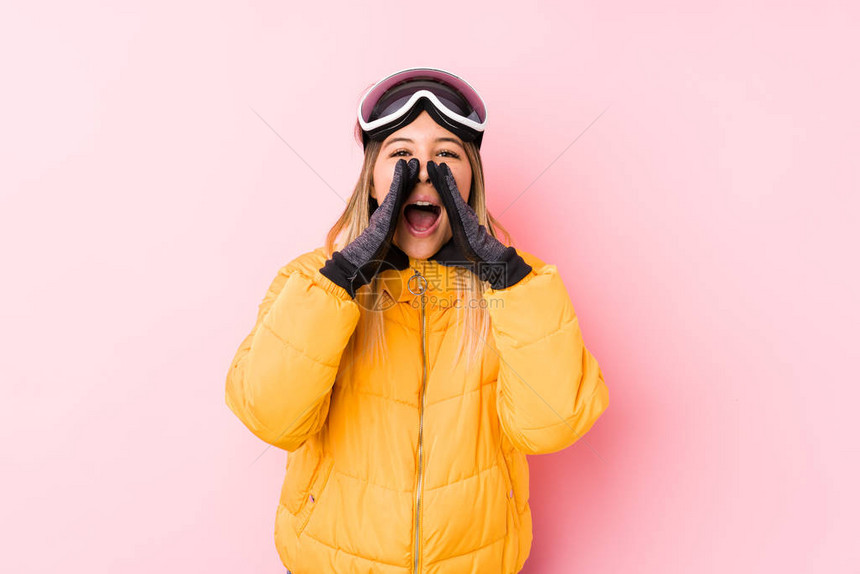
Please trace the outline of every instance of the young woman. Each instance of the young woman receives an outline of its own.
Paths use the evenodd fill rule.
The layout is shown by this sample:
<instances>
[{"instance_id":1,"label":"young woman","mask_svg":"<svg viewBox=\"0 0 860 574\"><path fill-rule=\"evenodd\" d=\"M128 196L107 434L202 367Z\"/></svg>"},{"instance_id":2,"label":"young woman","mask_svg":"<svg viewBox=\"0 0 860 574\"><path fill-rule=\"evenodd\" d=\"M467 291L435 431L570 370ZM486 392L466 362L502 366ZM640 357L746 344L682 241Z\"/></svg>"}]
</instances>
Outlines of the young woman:
<instances>
[{"instance_id":1,"label":"young woman","mask_svg":"<svg viewBox=\"0 0 860 574\"><path fill-rule=\"evenodd\" d=\"M241 344L229 369L225 398L230 409L260 439L289 452L275 524L275 543L281 560L291 574L516 573L523 567L532 543L527 454L551 453L568 447L589 430L608 405L608 393L599 364L585 346L577 316L556 267L498 240L496 228L503 229L487 210L480 147L486 122L485 102L466 81L444 70L412 67L383 78L366 93L359 107L356 135L364 149L364 164L346 209L328 235L325 245L295 258L281 268L260 304L255 327Z\"/></svg>"}]
</instances>

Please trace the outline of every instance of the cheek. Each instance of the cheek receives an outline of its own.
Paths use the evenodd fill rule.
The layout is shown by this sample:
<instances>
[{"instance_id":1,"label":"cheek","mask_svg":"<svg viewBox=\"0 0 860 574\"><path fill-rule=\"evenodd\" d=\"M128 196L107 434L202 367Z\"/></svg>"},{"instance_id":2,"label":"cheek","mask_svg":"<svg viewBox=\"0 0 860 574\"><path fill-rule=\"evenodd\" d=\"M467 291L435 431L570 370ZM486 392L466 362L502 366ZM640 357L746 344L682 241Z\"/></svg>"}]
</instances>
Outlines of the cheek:
<instances>
[{"instance_id":1,"label":"cheek","mask_svg":"<svg viewBox=\"0 0 860 574\"><path fill-rule=\"evenodd\" d=\"M454 176L462 198L467 203L469 198L470 193L471 181L471 173L461 173Z\"/></svg>"},{"instance_id":2,"label":"cheek","mask_svg":"<svg viewBox=\"0 0 860 574\"><path fill-rule=\"evenodd\" d=\"M373 183L372 194L380 204L383 201L390 187L391 182L390 177L386 180L386 175L382 172L375 171L373 175Z\"/></svg>"}]
</instances>

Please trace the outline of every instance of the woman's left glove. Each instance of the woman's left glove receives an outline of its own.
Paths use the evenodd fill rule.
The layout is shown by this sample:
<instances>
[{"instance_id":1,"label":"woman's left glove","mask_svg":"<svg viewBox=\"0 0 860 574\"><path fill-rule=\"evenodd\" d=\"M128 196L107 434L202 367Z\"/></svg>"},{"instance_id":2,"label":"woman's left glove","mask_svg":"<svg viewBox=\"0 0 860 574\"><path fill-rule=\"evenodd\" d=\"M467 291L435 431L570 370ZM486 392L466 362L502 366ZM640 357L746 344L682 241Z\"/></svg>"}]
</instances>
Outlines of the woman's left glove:
<instances>
[{"instance_id":1,"label":"woman's left glove","mask_svg":"<svg viewBox=\"0 0 860 574\"><path fill-rule=\"evenodd\" d=\"M445 163L436 164L430 160L427 164L428 174L445 207L452 230L452 238L435 254L429 258L447 266L458 266L468 268L482 280L490 283L493 289L505 289L517 283L528 275L533 268L523 260L514 247L505 245L490 234L485 226L481 225L475 212L462 198L450 169Z\"/></svg>"}]
</instances>

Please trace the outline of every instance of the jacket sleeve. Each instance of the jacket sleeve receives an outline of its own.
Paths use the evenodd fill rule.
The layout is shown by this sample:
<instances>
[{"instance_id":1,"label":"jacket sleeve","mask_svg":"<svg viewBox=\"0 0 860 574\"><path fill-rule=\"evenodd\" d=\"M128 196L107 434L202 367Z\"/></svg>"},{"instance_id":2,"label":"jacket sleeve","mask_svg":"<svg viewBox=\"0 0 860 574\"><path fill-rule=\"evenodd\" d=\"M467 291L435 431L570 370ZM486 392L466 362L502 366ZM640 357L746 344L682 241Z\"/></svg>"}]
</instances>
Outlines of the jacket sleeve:
<instances>
[{"instance_id":1,"label":"jacket sleeve","mask_svg":"<svg viewBox=\"0 0 860 574\"><path fill-rule=\"evenodd\" d=\"M360 312L357 304L344 289L319 273L323 260L312 252L297 258L279 270L259 307L255 326L240 345L230 365L226 381L226 404L250 431L265 442L289 451L297 450L306 439L321 429L327 417L331 392L344 350L357 324Z\"/></svg>"},{"instance_id":2,"label":"jacket sleeve","mask_svg":"<svg viewBox=\"0 0 860 574\"><path fill-rule=\"evenodd\" d=\"M601 370L595 358L585 346L578 319L568 294L555 265L547 265L532 255L520 252L533 269L523 280L507 289L485 291L484 298L492 320L492 331L499 358L496 405L502 429L515 447L527 454L542 454L556 452L571 445L587 432L608 406L608 390Z\"/></svg>"}]
</instances>

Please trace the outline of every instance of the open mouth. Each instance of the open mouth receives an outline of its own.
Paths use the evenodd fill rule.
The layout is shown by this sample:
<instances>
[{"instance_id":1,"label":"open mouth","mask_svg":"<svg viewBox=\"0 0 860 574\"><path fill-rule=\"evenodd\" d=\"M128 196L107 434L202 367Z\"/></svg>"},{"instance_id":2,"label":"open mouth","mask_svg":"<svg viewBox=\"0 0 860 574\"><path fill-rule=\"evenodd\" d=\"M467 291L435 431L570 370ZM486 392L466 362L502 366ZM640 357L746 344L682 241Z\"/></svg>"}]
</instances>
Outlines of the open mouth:
<instances>
[{"instance_id":1,"label":"open mouth","mask_svg":"<svg viewBox=\"0 0 860 574\"><path fill-rule=\"evenodd\" d=\"M405 205L403 213L407 226L412 234L420 236L428 235L434 231L439 224L441 212L441 207L433 204L427 201L418 201Z\"/></svg>"}]
</instances>

